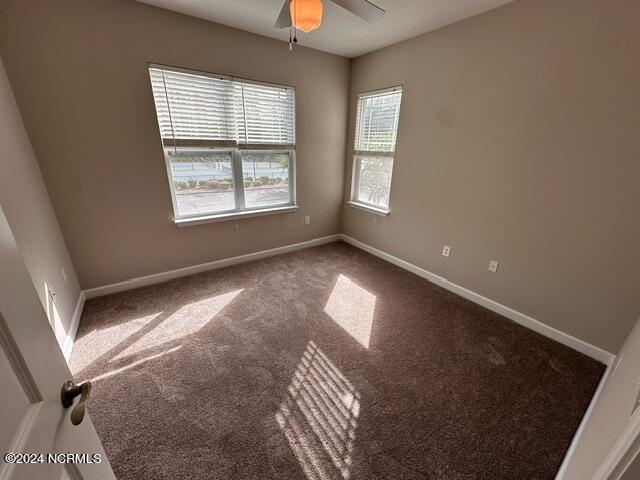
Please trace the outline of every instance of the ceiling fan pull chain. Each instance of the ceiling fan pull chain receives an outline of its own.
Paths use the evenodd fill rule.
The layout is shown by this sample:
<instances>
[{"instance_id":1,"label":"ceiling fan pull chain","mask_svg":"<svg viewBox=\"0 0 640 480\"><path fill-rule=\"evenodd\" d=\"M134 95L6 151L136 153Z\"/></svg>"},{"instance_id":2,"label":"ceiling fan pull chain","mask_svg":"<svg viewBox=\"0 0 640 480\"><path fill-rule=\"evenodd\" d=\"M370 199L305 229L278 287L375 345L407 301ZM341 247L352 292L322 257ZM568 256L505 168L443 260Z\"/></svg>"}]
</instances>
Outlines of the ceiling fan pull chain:
<instances>
[{"instance_id":1,"label":"ceiling fan pull chain","mask_svg":"<svg viewBox=\"0 0 640 480\"><path fill-rule=\"evenodd\" d=\"M298 42L297 35L297 25L296 23L298 18L297 15L297 2L294 1L294 18L292 22L294 33L293 42L296 43Z\"/></svg>"}]
</instances>

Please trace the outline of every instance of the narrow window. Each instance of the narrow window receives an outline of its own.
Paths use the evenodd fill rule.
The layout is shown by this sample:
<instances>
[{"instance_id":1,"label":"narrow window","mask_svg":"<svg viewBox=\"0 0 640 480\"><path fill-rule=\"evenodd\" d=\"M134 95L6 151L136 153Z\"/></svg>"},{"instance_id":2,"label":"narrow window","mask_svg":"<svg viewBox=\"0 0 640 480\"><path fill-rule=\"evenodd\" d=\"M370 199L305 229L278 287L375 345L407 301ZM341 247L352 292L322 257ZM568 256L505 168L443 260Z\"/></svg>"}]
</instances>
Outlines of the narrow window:
<instances>
[{"instance_id":1,"label":"narrow window","mask_svg":"<svg viewBox=\"0 0 640 480\"><path fill-rule=\"evenodd\" d=\"M204 217L226 217L238 213L276 209L295 205L294 165L295 161L295 93L292 87L260 83L228 77L155 65L151 65L149 70L176 220Z\"/></svg>"},{"instance_id":2,"label":"narrow window","mask_svg":"<svg viewBox=\"0 0 640 480\"><path fill-rule=\"evenodd\" d=\"M401 86L385 90L358 95L354 152L352 202L386 212L389 208L389 201L402 92Z\"/></svg>"}]
</instances>

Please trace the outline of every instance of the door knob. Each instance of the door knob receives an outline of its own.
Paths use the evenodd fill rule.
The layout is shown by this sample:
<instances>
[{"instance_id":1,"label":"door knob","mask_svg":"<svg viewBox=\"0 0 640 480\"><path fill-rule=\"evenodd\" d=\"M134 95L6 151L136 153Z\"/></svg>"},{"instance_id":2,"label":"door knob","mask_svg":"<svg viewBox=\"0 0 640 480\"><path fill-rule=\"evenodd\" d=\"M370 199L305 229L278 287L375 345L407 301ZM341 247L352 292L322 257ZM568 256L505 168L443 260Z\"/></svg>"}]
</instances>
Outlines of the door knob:
<instances>
[{"instance_id":1,"label":"door knob","mask_svg":"<svg viewBox=\"0 0 640 480\"><path fill-rule=\"evenodd\" d=\"M91 383L87 381L77 386L73 381L69 380L63 384L61 391L61 400L62 404L65 408L69 408L72 405L75 398L80 394L80 400L76 406L72 411L70 417L72 425L79 425L83 420L86 408L86 402L91 390Z\"/></svg>"}]
</instances>

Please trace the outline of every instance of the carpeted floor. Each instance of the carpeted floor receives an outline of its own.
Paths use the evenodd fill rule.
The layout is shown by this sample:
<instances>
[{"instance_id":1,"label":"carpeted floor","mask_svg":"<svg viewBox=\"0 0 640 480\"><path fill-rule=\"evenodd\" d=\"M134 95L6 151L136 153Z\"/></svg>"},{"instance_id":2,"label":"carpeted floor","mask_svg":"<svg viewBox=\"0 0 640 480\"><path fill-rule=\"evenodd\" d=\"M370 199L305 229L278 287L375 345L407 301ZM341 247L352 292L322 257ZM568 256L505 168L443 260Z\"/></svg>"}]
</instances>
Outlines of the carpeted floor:
<instances>
[{"instance_id":1,"label":"carpeted floor","mask_svg":"<svg viewBox=\"0 0 640 480\"><path fill-rule=\"evenodd\" d=\"M118 479L305 479L309 480L440 479L553 479L605 366L351 246L339 242L87 301L72 356L72 369L78 381L92 379L94 386L88 407Z\"/></svg>"}]
</instances>

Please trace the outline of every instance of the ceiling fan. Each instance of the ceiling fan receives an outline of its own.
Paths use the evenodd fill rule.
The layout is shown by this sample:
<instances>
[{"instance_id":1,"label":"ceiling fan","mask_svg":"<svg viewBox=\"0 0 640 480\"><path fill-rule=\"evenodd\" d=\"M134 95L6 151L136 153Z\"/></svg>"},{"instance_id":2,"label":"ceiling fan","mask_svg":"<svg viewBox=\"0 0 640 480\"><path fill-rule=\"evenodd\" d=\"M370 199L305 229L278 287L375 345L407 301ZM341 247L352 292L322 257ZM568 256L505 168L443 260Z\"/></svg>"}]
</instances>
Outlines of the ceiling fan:
<instances>
[{"instance_id":1,"label":"ceiling fan","mask_svg":"<svg viewBox=\"0 0 640 480\"><path fill-rule=\"evenodd\" d=\"M322 0L285 0L275 23L275 27L282 29L287 28L299 29L307 33L317 29L322 24L323 5ZM370 22L378 20L385 14L384 10L368 0L324 0L330 1L338 5L357 16ZM297 38L294 32L293 38L290 38L290 50L291 48L291 42L296 43Z\"/></svg>"}]
</instances>

